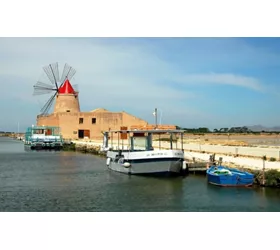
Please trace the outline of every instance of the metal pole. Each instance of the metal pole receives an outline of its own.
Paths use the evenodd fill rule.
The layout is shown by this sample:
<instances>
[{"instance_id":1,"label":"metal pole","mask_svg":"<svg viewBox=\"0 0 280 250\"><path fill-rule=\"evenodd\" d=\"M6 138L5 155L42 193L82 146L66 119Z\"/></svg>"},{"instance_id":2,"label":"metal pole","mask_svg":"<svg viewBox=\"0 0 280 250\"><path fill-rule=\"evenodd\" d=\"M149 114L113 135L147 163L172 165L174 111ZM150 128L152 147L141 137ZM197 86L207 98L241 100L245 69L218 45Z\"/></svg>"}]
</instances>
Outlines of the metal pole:
<instances>
[{"instance_id":1,"label":"metal pole","mask_svg":"<svg viewBox=\"0 0 280 250\"><path fill-rule=\"evenodd\" d=\"M157 108L155 108L155 123L157 129Z\"/></svg>"},{"instance_id":2,"label":"metal pole","mask_svg":"<svg viewBox=\"0 0 280 250\"><path fill-rule=\"evenodd\" d=\"M118 151L119 149L119 131L118 133Z\"/></svg>"}]
</instances>

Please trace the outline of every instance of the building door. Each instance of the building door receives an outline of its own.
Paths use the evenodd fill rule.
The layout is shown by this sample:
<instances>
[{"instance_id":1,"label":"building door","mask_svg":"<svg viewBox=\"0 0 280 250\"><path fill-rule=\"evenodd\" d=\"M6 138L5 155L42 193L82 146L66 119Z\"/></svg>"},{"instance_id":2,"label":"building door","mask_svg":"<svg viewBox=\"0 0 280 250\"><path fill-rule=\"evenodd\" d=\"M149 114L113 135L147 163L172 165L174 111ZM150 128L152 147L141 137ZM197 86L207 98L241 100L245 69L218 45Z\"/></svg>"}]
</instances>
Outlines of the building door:
<instances>
[{"instance_id":1,"label":"building door","mask_svg":"<svg viewBox=\"0 0 280 250\"><path fill-rule=\"evenodd\" d=\"M84 130L78 130L78 137L79 139L83 139L84 137Z\"/></svg>"},{"instance_id":2,"label":"building door","mask_svg":"<svg viewBox=\"0 0 280 250\"><path fill-rule=\"evenodd\" d=\"M90 130L84 130L84 137L86 137L90 138Z\"/></svg>"},{"instance_id":3,"label":"building door","mask_svg":"<svg viewBox=\"0 0 280 250\"><path fill-rule=\"evenodd\" d=\"M90 130L78 130L78 135L79 139L81 139L86 138L84 137L90 138Z\"/></svg>"}]
</instances>

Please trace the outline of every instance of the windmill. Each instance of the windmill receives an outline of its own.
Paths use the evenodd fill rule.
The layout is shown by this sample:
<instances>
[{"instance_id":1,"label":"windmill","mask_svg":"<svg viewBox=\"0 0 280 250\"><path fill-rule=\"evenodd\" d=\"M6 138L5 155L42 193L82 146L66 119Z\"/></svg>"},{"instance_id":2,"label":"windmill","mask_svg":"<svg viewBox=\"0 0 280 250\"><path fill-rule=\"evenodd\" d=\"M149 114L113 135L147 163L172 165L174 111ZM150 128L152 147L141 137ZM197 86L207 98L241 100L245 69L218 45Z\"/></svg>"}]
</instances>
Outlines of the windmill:
<instances>
[{"instance_id":1,"label":"windmill","mask_svg":"<svg viewBox=\"0 0 280 250\"><path fill-rule=\"evenodd\" d=\"M46 83L41 81L38 81L34 86L33 85L34 89L33 95L41 95L46 94L53 93L48 100L44 105L40 111L42 115L46 115L49 111L55 99L55 98L59 93L59 91L62 86L66 81L66 80L70 81L73 77L75 75L76 71L73 67L70 66L66 63L63 70L61 77L59 77L59 72L58 63L53 63L43 67L43 69L50 83ZM77 86L73 85L75 92L77 92Z\"/></svg>"}]
</instances>

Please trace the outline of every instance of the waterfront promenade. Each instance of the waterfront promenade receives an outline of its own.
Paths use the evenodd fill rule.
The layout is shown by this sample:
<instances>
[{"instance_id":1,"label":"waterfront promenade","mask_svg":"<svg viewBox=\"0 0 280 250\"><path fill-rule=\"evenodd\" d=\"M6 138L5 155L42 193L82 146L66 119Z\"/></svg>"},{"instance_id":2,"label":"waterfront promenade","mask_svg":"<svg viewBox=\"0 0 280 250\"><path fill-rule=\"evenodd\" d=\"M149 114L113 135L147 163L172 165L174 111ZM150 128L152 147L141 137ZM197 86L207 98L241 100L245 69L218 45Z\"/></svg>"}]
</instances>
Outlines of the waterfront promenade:
<instances>
[{"instance_id":1,"label":"waterfront promenade","mask_svg":"<svg viewBox=\"0 0 280 250\"><path fill-rule=\"evenodd\" d=\"M195 143L186 143L186 141L183 145L185 152L185 159L188 161L193 161L193 157L197 161L201 161L208 162L211 154L215 154L215 159L219 161L219 157L222 157L223 164L230 166L234 166L247 168L254 169L262 169L264 162L262 158L264 155L268 158L265 162L265 169L275 169L280 170L280 163L279 159L280 153L280 147L274 146L252 146L254 147L246 146L229 146L215 145ZM72 142L77 145L91 147L102 146L102 141L91 141L73 140ZM161 141L160 144L161 148L168 148L169 143ZM155 149L158 149L159 141L154 141L153 145ZM125 143L120 142L120 145L123 145L125 150L129 146ZM117 140L114 140L113 147L116 147L117 143ZM180 148L181 144L178 142L177 147ZM172 147L176 148L176 144L175 142Z\"/></svg>"}]
</instances>

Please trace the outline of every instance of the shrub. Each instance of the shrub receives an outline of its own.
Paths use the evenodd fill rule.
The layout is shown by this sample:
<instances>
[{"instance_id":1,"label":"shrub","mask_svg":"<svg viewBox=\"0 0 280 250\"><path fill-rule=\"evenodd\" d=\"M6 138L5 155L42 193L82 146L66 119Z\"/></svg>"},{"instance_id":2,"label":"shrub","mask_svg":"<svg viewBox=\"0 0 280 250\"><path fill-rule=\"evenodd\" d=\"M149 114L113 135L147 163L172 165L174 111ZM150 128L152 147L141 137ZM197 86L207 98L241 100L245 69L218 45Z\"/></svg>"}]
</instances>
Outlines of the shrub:
<instances>
[{"instance_id":1,"label":"shrub","mask_svg":"<svg viewBox=\"0 0 280 250\"><path fill-rule=\"evenodd\" d=\"M272 169L265 172L266 185L269 186L276 186L280 183L277 182L280 180L280 172L278 170Z\"/></svg>"},{"instance_id":2,"label":"shrub","mask_svg":"<svg viewBox=\"0 0 280 250\"><path fill-rule=\"evenodd\" d=\"M163 141L170 142L170 138L158 138L154 139L154 141ZM175 138L173 138L172 141L175 142L178 140Z\"/></svg>"}]
</instances>

